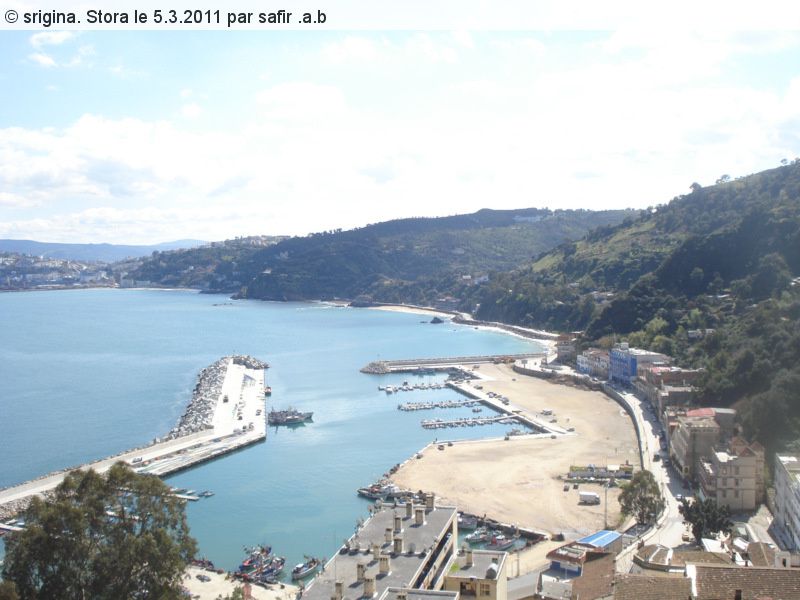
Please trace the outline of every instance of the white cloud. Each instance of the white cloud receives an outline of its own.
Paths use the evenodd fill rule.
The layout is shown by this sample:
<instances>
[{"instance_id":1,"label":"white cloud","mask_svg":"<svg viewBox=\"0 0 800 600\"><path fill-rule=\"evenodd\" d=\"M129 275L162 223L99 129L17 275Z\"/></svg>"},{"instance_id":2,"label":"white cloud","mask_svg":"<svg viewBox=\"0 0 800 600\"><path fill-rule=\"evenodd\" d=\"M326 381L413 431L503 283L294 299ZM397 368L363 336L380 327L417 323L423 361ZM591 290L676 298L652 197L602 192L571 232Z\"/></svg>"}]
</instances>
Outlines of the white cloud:
<instances>
[{"instance_id":1,"label":"white cloud","mask_svg":"<svg viewBox=\"0 0 800 600\"><path fill-rule=\"evenodd\" d=\"M549 206L553 208L648 206L687 191L690 182L710 183L722 173L745 174L800 154L800 80L763 90L726 78L730 58L745 52L742 40L687 36L678 44L620 37L578 53L578 60L565 60L554 46L526 36L485 40L483 36L414 34L409 37L347 36L314 52L324 58L324 74L309 81L281 81L235 101L243 109L221 127L210 99L187 88L177 92L182 104L171 120L117 119L87 114L64 127L51 130L0 128L0 202L6 212L0 219L0 234L55 239L85 239L147 242L184 237L215 239L257 233L298 233L364 224L397 217L450 214L492 207ZM201 115L205 118L192 122L182 119Z\"/></svg>"},{"instance_id":2,"label":"white cloud","mask_svg":"<svg viewBox=\"0 0 800 600\"><path fill-rule=\"evenodd\" d=\"M54 67L57 65L56 61L50 56L44 53L33 53L29 55L29 59L39 65L43 67L49 68Z\"/></svg>"},{"instance_id":3,"label":"white cloud","mask_svg":"<svg viewBox=\"0 0 800 600\"><path fill-rule=\"evenodd\" d=\"M50 32L43 32L32 35L29 41L34 48L41 48L42 46L53 45L60 45L67 41L72 39L75 37L75 33L70 31L54 31Z\"/></svg>"}]
</instances>

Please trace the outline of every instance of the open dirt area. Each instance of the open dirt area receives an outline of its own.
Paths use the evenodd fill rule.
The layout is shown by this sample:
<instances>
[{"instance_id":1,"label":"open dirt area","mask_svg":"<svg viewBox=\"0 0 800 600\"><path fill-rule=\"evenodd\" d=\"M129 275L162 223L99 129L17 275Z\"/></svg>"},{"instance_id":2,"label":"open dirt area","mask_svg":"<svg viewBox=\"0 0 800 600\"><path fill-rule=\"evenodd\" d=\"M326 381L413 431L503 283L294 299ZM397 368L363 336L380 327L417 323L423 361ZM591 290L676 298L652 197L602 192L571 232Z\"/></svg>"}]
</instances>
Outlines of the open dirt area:
<instances>
[{"instance_id":1,"label":"open dirt area","mask_svg":"<svg viewBox=\"0 0 800 600\"><path fill-rule=\"evenodd\" d=\"M229 596L242 583L231 580L226 576L194 567L189 567L184 578L184 585L189 591L194 600L215 600ZM298 590L297 586L285 584L278 584L267 589L255 585L251 587L251 597L255 600L295 600ZM196 577L199 576L208 578L208 581L202 581Z\"/></svg>"},{"instance_id":2,"label":"open dirt area","mask_svg":"<svg viewBox=\"0 0 800 600\"><path fill-rule=\"evenodd\" d=\"M479 372L484 381L477 382L483 389L508 396L511 407L539 416L543 410L552 410L558 424L566 428L574 427L574 433L555 438L519 436L504 440L458 442L439 451L435 445L427 448L421 459L407 461L393 477L395 484L410 489L436 492L442 503L456 504L461 510L494 518L500 521L551 533L563 533L569 540L600 530L604 525L604 489L599 485L581 484L580 489L600 493L601 505L579 505L579 490L563 491L564 483L557 477L566 475L570 465L598 465L631 463L638 466L638 445L632 421L620 406L602 393L578 389L515 373L508 365L481 365ZM608 491L608 524L612 529L620 521L617 487Z\"/></svg>"}]
</instances>

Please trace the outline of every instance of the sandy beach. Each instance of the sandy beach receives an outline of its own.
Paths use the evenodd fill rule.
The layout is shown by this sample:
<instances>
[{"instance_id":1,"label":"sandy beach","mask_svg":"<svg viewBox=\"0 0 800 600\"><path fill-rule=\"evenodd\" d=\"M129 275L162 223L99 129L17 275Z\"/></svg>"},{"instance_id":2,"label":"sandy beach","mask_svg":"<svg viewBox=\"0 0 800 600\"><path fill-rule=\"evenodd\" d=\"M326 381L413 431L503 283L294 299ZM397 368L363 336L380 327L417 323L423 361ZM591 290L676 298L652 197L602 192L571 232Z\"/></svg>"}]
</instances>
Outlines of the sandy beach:
<instances>
[{"instance_id":1,"label":"sandy beach","mask_svg":"<svg viewBox=\"0 0 800 600\"><path fill-rule=\"evenodd\" d=\"M214 600L230 595L241 583L230 579L224 574L219 574L195 567L189 567L184 578L184 586L190 591L192 599L203 600ZM251 588L251 597L257 600L293 600L296 596L298 590L297 586L286 584L278 584L267 589L254 584ZM201 581L196 575L207 576L210 581Z\"/></svg>"},{"instance_id":2,"label":"sandy beach","mask_svg":"<svg viewBox=\"0 0 800 600\"><path fill-rule=\"evenodd\" d=\"M599 392L587 391L517 374L508 365L480 365L483 389L508 396L512 406L534 416L540 415L542 410L552 410L559 426L576 429L573 434L549 438L520 436L509 439L457 442L439 451L437 445L428 446L420 460L409 460L392 478L400 487L436 492L443 502L456 504L462 510L552 534L561 533L571 540L604 527L604 489L599 485L581 484L580 490L598 492L601 497L601 505L588 506L578 504L579 490L563 491L564 483L558 478L565 475L572 464L638 464L638 446L634 428L628 416L617 403ZM608 526L613 527L619 522L618 487L608 490ZM440 436L443 440L450 432L443 432Z\"/></svg>"},{"instance_id":3,"label":"sandy beach","mask_svg":"<svg viewBox=\"0 0 800 600\"><path fill-rule=\"evenodd\" d=\"M404 305L383 305L379 306L374 306L366 307L370 310L378 310L401 313L424 315L432 317L437 316L448 319L453 317L453 314L441 311L431 308L420 307Z\"/></svg>"}]
</instances>

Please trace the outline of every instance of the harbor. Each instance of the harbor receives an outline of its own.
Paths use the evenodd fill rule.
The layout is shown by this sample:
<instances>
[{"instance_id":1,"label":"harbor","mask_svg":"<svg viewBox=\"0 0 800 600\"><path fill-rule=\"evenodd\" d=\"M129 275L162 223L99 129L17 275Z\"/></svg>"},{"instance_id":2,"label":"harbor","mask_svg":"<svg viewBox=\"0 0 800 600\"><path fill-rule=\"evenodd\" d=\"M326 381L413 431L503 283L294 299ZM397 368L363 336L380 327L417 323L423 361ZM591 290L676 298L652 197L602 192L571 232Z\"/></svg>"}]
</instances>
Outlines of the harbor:
<instances>
[{"instance_id":1,"label":"harbor","mask_svg":"<svg viewBox=\"0 0 800 600\"><path fill-rule=\"evenodd\" d=\"M162 439L157 439L151 444L83 465L76 469L93 469L102 474L118 461L127 462L136 472L153 474L162 477L179 472L262 441L266 438L265 404L264 399L266 363L248 356L229 356L221 359L201 371L190 401L178 424ZM23 510L32 496L43 495L57 487L68 473L74 469L67 469L25 483L0 490L0 519L7 520Z\"/></svg>"}]
</instances>

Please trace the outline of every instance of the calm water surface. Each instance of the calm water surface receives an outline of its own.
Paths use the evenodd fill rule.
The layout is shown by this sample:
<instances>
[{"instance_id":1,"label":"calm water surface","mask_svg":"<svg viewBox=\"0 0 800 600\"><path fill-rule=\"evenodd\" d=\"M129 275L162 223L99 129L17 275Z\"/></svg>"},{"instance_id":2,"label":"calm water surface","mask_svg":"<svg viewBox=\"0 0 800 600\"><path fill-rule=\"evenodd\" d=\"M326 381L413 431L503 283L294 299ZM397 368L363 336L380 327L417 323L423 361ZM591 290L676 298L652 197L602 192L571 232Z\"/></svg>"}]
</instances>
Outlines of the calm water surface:
<instances>
[{"instance_id":1,"label":"calm water surface","mask_svg":"<svg viewBox=\"0 0 800 600\"><path fill-rule=\"evenodd\" d=\"M214 497L188 504L189 523L203 554L229 570L240 562L243 546L267 542L291 564L301 562L304 554L328 556L352 533L357 519L367 514L368 503L355 495L356 488L370 483L436 437L471 438L502 435L510 426L496 425L434 432L420 428L420 419L471 416L469 409L410 412L396 411L397 402L460 399L450 390L408 392L389 396L377 390L378 385L402 383L409 375L369 376L358 372L370 360L533 351L539 347L533 342L463 326L423 324L424 316L313 304L240 301L186 291L119 290L83 290L0 294L0 453L0 486L12 485L47 472L106 456L145 443L169 430L184 410L199 370L226 354L247 353L271 363L266 377L274 392L267 405L314 411L314 422L303 427L271 429L265 442L169 478L170 485L215 491Z\"/></svg>"}]
</instances>

